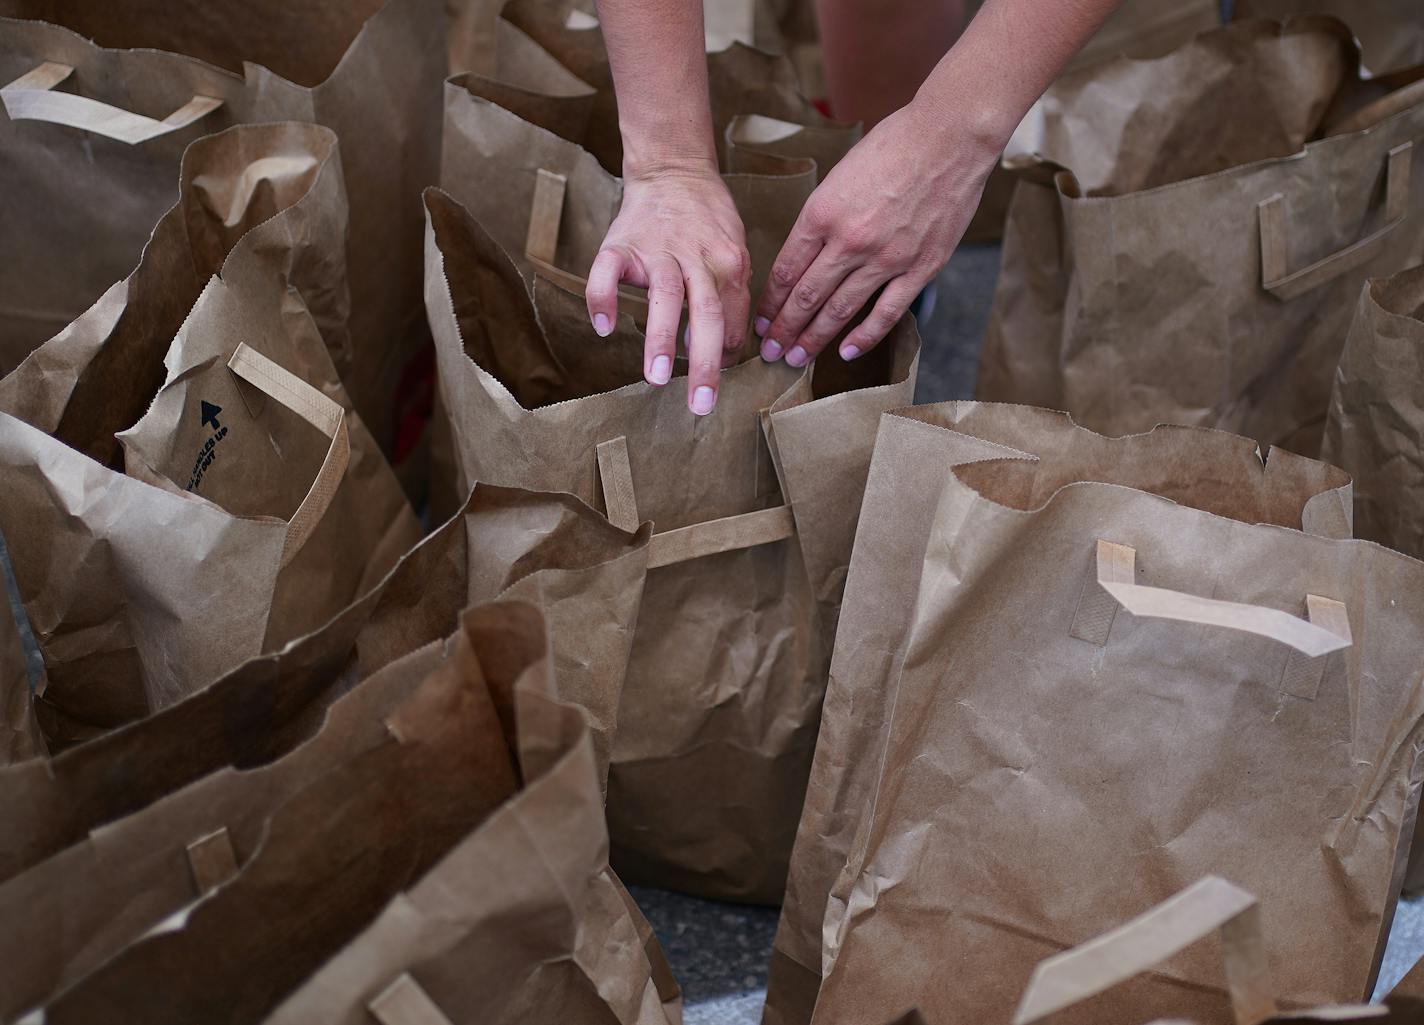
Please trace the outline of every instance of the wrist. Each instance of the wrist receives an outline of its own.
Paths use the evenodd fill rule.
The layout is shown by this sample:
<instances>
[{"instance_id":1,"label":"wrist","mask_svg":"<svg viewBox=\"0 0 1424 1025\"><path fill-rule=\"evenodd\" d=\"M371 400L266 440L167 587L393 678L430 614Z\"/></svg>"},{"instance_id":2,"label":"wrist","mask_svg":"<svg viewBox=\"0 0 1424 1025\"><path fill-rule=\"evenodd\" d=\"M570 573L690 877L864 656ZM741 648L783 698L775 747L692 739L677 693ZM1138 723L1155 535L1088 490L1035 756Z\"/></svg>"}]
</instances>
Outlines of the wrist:
<instances>
[{"instance_id":1,"label":"wrist","mask_svg":"<svg viewBox=\"0 0 1424 1025\"><path fill-rule=\"evenodd\" d=\"M918 131L925 133L926 137L941 140L972 160L989 164L996 162L1022 119L1022 112L989 102L964 103L961 97L957 102L944 101L934 90L923 87L905 109Z\"/></svg>"},{"instance_id":2,"label":"wrist","mask_svg":"<svg viewBox=\"0 0 1424 1025\"><path fill-rule=\"evenodd\" d=\"M696 152L664 152L636 155L625 150L623 165L623 179L630 182L649 182L671 178L721 179L715 154L704 154Z\"/></svg>"}]
</instances>

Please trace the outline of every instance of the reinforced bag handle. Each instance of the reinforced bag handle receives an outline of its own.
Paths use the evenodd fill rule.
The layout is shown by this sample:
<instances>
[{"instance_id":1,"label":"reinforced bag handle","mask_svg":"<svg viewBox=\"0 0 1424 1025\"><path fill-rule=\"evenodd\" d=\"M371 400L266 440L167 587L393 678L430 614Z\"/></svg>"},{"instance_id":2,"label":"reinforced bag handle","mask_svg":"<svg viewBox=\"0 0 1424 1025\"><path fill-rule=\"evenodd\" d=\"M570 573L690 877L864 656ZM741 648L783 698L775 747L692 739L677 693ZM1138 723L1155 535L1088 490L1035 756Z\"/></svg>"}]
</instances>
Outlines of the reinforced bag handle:
<instances>
[{"instance_id":1,"label":"reinforced bag handle","mask_svg":"<svg viewBox=\"0 0 1424 1025\"><path fill-rule=\"evenodd\" d=\"M331 442L320 469L308 492L289 521L281 556L281 567L287 566L310 538L330 505L348 466L350 455L349 432L343 407L317 389L242 342L236 349L227 364L230 371L320 430Z\"/></svg>"},{"instance_id":2,"label":"reinforced bag handle","mask_svg":"<svg viewBox=\"0 0 1424 1025\"><path fill-rule=\"evenodd\" d=\"M124 110L91 98L71 93L57 92L53 89L74 71L69 65L46 61L0 89L0 97L11 120L35 120L77 128L121 142L135 145L189 126L223 105L222 99L196 94L180 108L161 120Z\"/></svg>"},{"instance_id":3,"label":"reinforced bag handle","mask_svg":"<svg viewBox=\"0 0 1424 1025\"><path fill-rule=\"evenodd\" d=\"M1274 608L1200 597L1179 591L1139 584L1135 581L1135 548L1099 539L1097 543L1095 584L1090 580L1073 620L1072 636L1104 645L1116 610L1119 606L1137 616L1213 626L1268 637L1313 660L1352 645L1344 603L1314 595L1306 596L1311 619L1306 620Z\"/></svg>"},{"instance_id":4,"label":"reinforced bag handle","mask_svg":"<svg viewBox=\"0 0 1424 1025\"><path fill-rule=\"evenodd\" d=\"M1237 1025L1254 1025L1276 1013L1257 898L1219 877L1209 875L1140 916L1111 931L1037 964L1014 1016L1014 1025L1028 1025L1145 973L1210 934L1219 931L1227 984Z\"/></svg>"},{"instance_id":5,"label":"reinforced bag handle","mask_svg":"<svg viewBox=\"0 0 1424 1025\"><path fill-rule=\"evenodd\" d=\"M1258 203L1258 214L1263 288L1281 301L1292 299L1369 261L1377 255L1388 237L1404 220L1409 210L1412 143L1406 142L1390 150L1387 157L1385 176L1385 223L1372 233L1308 266L1295 271L1289 271L1285 198L1278 193Z\"/></svg>"},{"instance_id":6,"label":"reinforced bag handle","mask_svg":"<svg viewBox=\"0 0 1424 1025\"><path fill-rule=\"evenodd\" d=\"M451 1021L434 1001L408 972L404 972L368 1003L367 1009L380 1025L452 1025Z\"/></svg>"},{"instance_id":7,"label":"reinforced bag handle","mask_svg":"<svg viewBox=\"0 0 1424 1025\"><path fill-rule=\"evenodd\" d=\"M653 569L709 555L771 543L792 537L795 533L794 517L789 506L782 506L735 515L654 534L650 539L648 568ZM637 530L639 519L625 435L597 445L598 468L609 521L627 531Z\"/></svg>"}]
</instances>

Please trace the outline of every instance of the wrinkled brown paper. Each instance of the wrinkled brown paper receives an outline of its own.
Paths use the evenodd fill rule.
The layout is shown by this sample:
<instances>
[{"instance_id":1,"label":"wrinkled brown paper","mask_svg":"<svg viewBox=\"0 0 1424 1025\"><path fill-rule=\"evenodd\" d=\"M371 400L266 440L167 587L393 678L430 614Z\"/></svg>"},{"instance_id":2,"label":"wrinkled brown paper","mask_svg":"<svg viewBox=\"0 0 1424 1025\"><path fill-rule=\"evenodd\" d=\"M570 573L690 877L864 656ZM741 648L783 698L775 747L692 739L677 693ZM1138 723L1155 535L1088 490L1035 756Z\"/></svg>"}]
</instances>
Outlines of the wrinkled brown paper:
<instances>
[{"instance_id":1,"label":"wrinkled brown paper","mask_svg":"<svg viewBox=\"0 0 1424 1025\"><path fill-rule=\"evenodd\" d=\"M1402 268L1424 257L1424 160L1390 153L1424 135L1424 105L1415 100L1399 109L1356 75L1357 52L1346 28L1331 18L1302 18L1284 24L1246 20L1203 34L1162 58L1142 61L1114 60L1064 77L1039 107L1034 156L1013 161L1021 179L1009 215L998 286L980 370L978 397L1065 409L1086 426L1112 435L1141 431L1163 422L1218 427L1307 454L1318 452L1332 378L1355 298L1365 278Z\"/></svg>"},{"instance_id":2,"label":"wrinkled brown paper","mask_svg":"<svg viewBox=\"0 0 1424 1025\"><path fill-rule=\"evenodd\" d=\"M775 969L817 1021L874 1020L914 1003L936 1023L1004 1020L1036 960L1129 918L1209 870L1259 894L1281 999L1297 1006L1365 998L1388 930L1419 789L1423 663L1412 640L1424 619L1424 565L1349 537L1349 479L1339 470L1277 450L1262 460L1249 440L1181 427L1120 439L1102 438L1048 411L968 403L907 409L882 420L793 877ZM1135 549L1136 584L1242 604L1301 624L1310 594L1342 602L1349 648L1311 659L1264 635L1129 614L1100 585L1093 566L1100 540ZM1219 968L1189 954L1164 966L1165 976L1192 984L1126 986L1111 1020L1146 1019L1169 990L1195 1014L1220 1022ZM904 970L881 971L885 952L919 948L941 952L923 965L896 955ZM816 968L829 969L816 999ZM841 866L822 851L845 851Z\"/></svg>"},{"instance_id":3,"label":"wrinkled brown paper","mask_svg":"<svg viewBox=\"0 0 1424 1025\"><path fill-rule=\"evenodd\" d=\"M582 299L537 276L526 279L499 240L525 238L535 171L546 166L570 176L561 223L569 240L593 240L614 212L620 189L589 154L452 85L445 170L461 174L446 192L428 191L427 298L458 485L478 480L571 492L607 510L606 444L625 454L631 521L654 520L655 546L679 545L678 528L726 533L709 555L683 549L650 572L620 715L609 785L609 819L616 867L631 880L736 900L779 901L818 717L825 670L875 419L891 402L912 396L917 338L908 321L865 361L820 361L813 372L768 365L753 357L724 373L717 416L696 419L687 411L682 377L661 390L642 383L642 337L626 316L607 340L593 336ZM795 216L801 180L743 175L744 214L753 235L783 236ZM764 541L743 532L733 518L754 512L777 517L789 505L796 536ZM452 155L455 147L483 148L499 176L477 175Z\"/></svg>"}]
</instances>

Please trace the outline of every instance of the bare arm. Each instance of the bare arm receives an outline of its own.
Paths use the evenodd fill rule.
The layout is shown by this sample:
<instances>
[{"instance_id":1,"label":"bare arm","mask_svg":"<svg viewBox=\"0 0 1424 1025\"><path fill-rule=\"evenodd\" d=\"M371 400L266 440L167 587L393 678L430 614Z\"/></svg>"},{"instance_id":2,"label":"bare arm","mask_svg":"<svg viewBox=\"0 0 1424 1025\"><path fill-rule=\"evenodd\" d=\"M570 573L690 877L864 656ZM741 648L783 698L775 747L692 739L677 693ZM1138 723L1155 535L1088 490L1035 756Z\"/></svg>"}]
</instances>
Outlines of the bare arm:
<instances>
[{"instance_id":1,"label":"bare arm","mask_svg":"<svg viewBox=\"0 0 1424 1025\"><path fill-rule=\"evenodd\" d=\"M842 340L840 354L850 360L878 343L948 260L977 206L987 176L1017 124L1066 63L1116 7L1121 0L988 0L959 40L937 64L911 102L879 123L826 178L806 205L778 259L757 308L756 331L763 336L762 357L802 365L816 356L883 287L871 313ZM823 19L852 0L820 0Z\"/></svg>"},{"instance_id":2,"label":"bare arm","mask_svg":"<svg viewBox=\"0 0 1424 1025\"><path fill-rule=\"evenodd\" d=\"M586 295L590 317L599 334L608 334L617 313L617 286L622 281L650 289L644 373L650 384L663 385L670 379L684 294L690 311L688 403L694 413L708 414L715 403L719 372L725 360L743 346L750 303L748 288L750 269L742 223L718 173L709 102L701 0L599 0L599 14L615 82L624 150L625 199L591 270Z\"/></svg>"}]
</instances>

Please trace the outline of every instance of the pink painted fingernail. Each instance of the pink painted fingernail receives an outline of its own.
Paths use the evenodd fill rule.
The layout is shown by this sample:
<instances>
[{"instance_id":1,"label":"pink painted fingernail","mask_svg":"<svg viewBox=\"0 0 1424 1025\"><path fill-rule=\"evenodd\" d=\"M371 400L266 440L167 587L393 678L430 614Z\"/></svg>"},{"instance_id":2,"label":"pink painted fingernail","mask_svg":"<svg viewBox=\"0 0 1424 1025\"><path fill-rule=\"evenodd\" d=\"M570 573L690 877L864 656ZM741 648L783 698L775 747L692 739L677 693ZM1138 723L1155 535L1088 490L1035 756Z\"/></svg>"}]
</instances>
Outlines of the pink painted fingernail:
<instances>
[{"instance_id":1,"label":"pink painted fingernail","mask_svg":"<svg viewBox=\"0 0 1424 1025\"><path fill-rule=\"evenodd\" d=\"M770 320L765 317L756 317L753 323L755 333L759 336L764 336L769 329L770 325Z\"/></svg>"},{"instance_id":2,"label":"pink painted fingernail","mask_svg":"<svg viewBox=\"0 0 1424 1025\"><path fill-rule=\"evenodd\" d=\"M593 325L597 334L602 337L607 337L611 332L611 326L608 318L605 314L599 313L593 317Z\"/></svg>"},{"instance_id":3,"label":"pink painted fingernail","mask_svg":"<svg viewBox=\"0 0 1424 1025\"><path fill-rule=\"evenodd\" d=\"M656 356L652 362L650 370L650 382L656 385L666 385L671 377L671 359L667 354Z\"/></svg>"},{"instance_id":4,"label":"pink painted fingernail","mask_svg":"<svg viewBox=\"0 0 1424 1025\"><path fill-rule=\"evenodd\" d=\"M848 343L841 348L840 353L843 359L847 361L853 360L861 354L861 350L856 346Z\"/></svg>"},{"instance_id":5,"label":"pink painted fingernail","mask_svg":"<svg viewBox=\"0 0 1424 1025\"><path fill-rule=\"evenodd\" d=\"M782 346L774 340L768 338L763 341L760 350L760 354L763 360L767 362L774 362L780 358L782 353Z\"/></svg>"},{"instance_id":6,"label":"pink painted fingernail","mask_svg":"<svg viewBox=\"0 0 1424 1025\"><path fill-rule=\"evenodd\" d=\"M700 416L711 413L716 401L716 392L711 386L700 386L694 390L691 406L691 411Z\"/></svg>"},{"instance_id":7,"label":"pink painted fingernail","mask_svg":"<svg viewBox=\"0 0 1424 1025\"><path fill-rule=\"evenodd\" d=\"M809 359L809 355L801 346L797 345L791 348L786 356L786 362L791 366L798 368L805 365Z\"/></svg>"}]
</instances>

